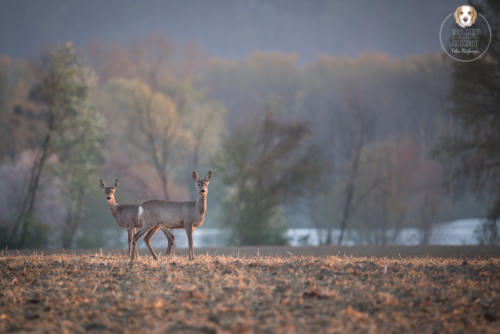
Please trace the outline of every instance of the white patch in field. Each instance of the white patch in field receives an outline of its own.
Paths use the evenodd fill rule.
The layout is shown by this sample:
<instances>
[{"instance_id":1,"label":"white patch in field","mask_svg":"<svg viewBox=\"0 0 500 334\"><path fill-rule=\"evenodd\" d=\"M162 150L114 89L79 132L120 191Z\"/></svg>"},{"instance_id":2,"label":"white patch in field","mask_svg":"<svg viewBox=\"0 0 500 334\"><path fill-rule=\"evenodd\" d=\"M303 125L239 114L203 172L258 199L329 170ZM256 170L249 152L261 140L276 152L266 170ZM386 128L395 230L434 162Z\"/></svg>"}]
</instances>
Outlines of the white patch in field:
<instances>
[{"instance_id":1,"label":"white patch in field","mask_svg":"<svg viewBox=\"0 0 500 334\"><path fill-rule=\"evenodd\" d=\"M143 210L142 206L139 206L138 209L138 216L140 217L142 214L144 210Z\"/></svg>"}]
</instances>

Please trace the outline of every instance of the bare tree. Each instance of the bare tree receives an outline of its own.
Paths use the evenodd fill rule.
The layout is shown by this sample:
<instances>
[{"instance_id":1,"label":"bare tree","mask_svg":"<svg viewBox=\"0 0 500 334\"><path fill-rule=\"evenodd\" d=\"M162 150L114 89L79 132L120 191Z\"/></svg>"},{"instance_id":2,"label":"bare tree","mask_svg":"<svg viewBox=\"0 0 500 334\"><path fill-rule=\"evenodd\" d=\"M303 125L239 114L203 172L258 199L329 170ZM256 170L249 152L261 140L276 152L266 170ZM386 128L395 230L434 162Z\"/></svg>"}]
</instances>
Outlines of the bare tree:
<instances>
[{"instance_id":1,"label":"bare tree","mask_svg":"<svg viewBox=\"0 0 500 334\"><path fill-rule=\"evenodd\" d=\"M40 84L33 89L31 97L46 108L45 117L46 132L29 175L24 197L21 208L9 233L8 243L23 248L28 230L33 220L33 209L38 189L41 175L48 157L51 152L53 139L68 118L74 117L85 104L87 97L89 81L87 76L88 72L82 63L81 57L75 51L71 43L67 43L56 51L51 53L45 58L45 62L40 68Z\"/></svg>"},{"instance_id":2,"label":"bare tree","mask_svg":"<svg viewBox=\"0 0 500 334\"><path fill-rule=\"evenodd\" d=\"M152 92L147 85L140 83L136 83L134 88L130 90L131 109L128 115L131 135L129 137L132 143L142 151L146 153L160 180L164 199L169 200L169 174L168 167L173 157L175 146L185 134L181 121L171 100L167 97L160 93Z\"/></svg>"},{"instance_id":3,"label":"bare tree","mask_svg":"<svg viewBox=\"0 0 500 334\"><path fill-rule=\"evenodd\" d=\"M491 203L486 215L487 217L479 231L481 236L478 241L494 244L500 243L500 98L499 92L500 88L500 33L500 5L498 1L473 1L474 7L484 14L491 26L493 32L491 44L485 56L478 60L467 64L454 62L453 83L450 96L451 105L448 110L456 123L455 130L444 137L436 149L436 153L445 165L450 184L454 187L457 193L463 192L464 184L471 187L473 191L479 195L487 195ZM488 36L481 36L481 40L487 40Z\"/></svg>"},{"instance_id":4,"label":"bare tree","mask_svg":"<svg viewBox=\"0 0 500 334\"><path fill-rule=\"evenodd\" d=\"M356 181L360 167L360 159L362 150L365 145L373 134L374 118L366 108L357 104L350 99L348 102L348 127L346 127L346 134L352 145L350 160L347 167L345 188L344 191L345 195L343 203L342 215L340 222L340 233L337 241L337 245L341 245L344 238L345 231L352 215L356 207L356 198L358 190ZM327 243L331 243L331 239L327 239ZM332 238L330 233L329 238Z\"/></svg>"},{"instance_id":5,"label":"bare tree","mask_svg":"<svg viewBox=\"0 0 500 334\"><path fill-rule=\"evenodd\" d=\"M425 150L419 160L419 171L414 184L415 199L417 201L414 214L418 228L420 232L420 243L425 245L430 243L432 236L433 227L437 222L442 204L444 195L444 188L443 183L440 177L440 170L437 165L437 162L425 158L426 153Z\"/></svg>"},{"instance_id":6,"label":"bare tree","mask_svg":"<svg viewBox=\"0 0 500 334\"><path fill-rule=\"evenodd\" d=\"M283 244L287 241L284 236L286 225L283 220L282 207L306 196L318 188L322 178L324 163L321 149L310 140L310 132L306 123L289 121L276 117L274 112L268 111L259 119L251 123L246 123L238 127L224 141L221 151L215 156L213 163L223 186L221 223L231 230L231 242L242 245L269 244Z\"/></svg>"}]
</instances>

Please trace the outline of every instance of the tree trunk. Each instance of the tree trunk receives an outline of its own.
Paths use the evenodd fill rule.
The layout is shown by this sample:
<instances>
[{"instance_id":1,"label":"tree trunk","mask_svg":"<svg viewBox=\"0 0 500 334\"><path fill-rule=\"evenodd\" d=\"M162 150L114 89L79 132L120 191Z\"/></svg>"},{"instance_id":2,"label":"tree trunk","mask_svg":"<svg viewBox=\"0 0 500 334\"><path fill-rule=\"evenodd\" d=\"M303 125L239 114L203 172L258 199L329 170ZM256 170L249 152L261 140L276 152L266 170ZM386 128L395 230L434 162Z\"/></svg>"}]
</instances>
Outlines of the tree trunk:
<instances>
[{"instance_id":1,"label":"tree trunk","mask_svg":"<svg viewBox=\"0 0 500 334\"><path fill-rule=\"evenodd\" d=\"M78 195L76 202L76 207L74 211L68 213L67 226L66 230L64 235L63 233L62 240L63 248L68 249L72 248L73 239L74 241L74 236L78 228L80 222L83 205L84 190L79 188Z\"/></svg>"},{"instance_id":2,"label":"tree trunk","mask_svg":"<svg viewBox=\"0 0 500 334\"><path fill-rule=\"evenodd\" d=\"M337 243L338 246L340 246L342 242L344 237L344 233L347 226L348 221L350 217L351 211L351 205L353 197L354 191L354 184L353 180L350 180L349 184L348 184L346 193L347 193L346 197L346 201L344 207L343 214L341 222L340 233Z\"/></svg>"},{"instance_id":3,"label":"tree trunk","mask_svg":"<svg viewBox=\"0 0 500 334\"><path fill-rule=\"evenodd\" d=\"M15 223L14 229L9 239L10 242L14 242L18 248L22 248L24 245L29 225L33 217L33 210L40 178L48 153L49 145L50 147L51 133L49 129L49 132L46 136L42 145L40 159L34 162L27 192L21 210ZM21 232L18 242L15 241L17 231L20 226L21 228Z\"/></svg>"},{"instance_id":4,"label":"tree trunk","mask_svg":"<svg viewBox=\"0 0 500 334\"><path fill-rule=\"evenodd\" d=\"M71 248L72 241L72 237L70 232L71 228L71 226L73 223L73 214L70 212L68 212L66 223L67 223L66 227L63 231L63 233L61 237L62 241L62 245L63 249L67 249Z\"/></svg>"},{"instance_id":5,"label":"tree trunk","mask_svg":"<svg viewBox=\"0 0 500 334\"><path fill-rule=\"evenodd\" d=\"M201 142L201 138L197 138L194 145L193 154L193 170L195 170L195 172L198 168L199 160L199 150Z\"/></svg>"},{"instance_id":6,"label":"tree trunk","mask_svg":"<svg viewBox=\"0 0 500 334\"><path fill-rule=\"evenodd\" d=\"M166 174L166 172L163 172L159 170L157 171L161 180L162 190L164 198L166 201L170 200L168 192L168 177Z\"/></svg>"},{"instance_id":7,"label":"tree trunk","mask_svg":"<svg viewBox=\"0 0 500 334\"><path fill-rule=\"evenodd\" d=\"M199 155L201 143L201 139L200 136L195 136L195 139L193 147L193 153L190 168L191 166L190 171L198 171L199 159ZM187 188L190 189L193 183L192 182L192 178L191 173L186 173L185 179L185 183Z\"/></svg>"},{"instance_id":8,"label":"tree trunk","mask_svg":"<svg viewBox=\"0 0 500 334\"><path fill-rule=\"evenodd\" d=\"M333 243L332 236L333 228L330 226L328 226L327 231L327 236L325 242L325 244L330 245Z\"/></svg>"},{"instance_id":9,"label":"tree trunk","mask_svg":"<svg viewBox=\"0 0 500 334\"><path fill-rule=\"evenodd\" d=\"M364 141L363 134L361 133L359 138L358 143L355 149L353 162L351 171L349 177L348 183L346 187L346 199L344 207L342 219L341 218L340 234L337 243L339 247L343 240L346 227L351 214L352 208L352 204L354 196L355 188L355 184L361 151Z\"/></svg>"},{"instance_id":10,"label":"tree trunk","mask_svg":"<svg viewBox=\"0 0 500 334\"><path fill-rule=\"evenodd\" d=\"M77 230L80 220L80 214L78 213L73 213L68 219L68 223L69 223L67 227L66 232L62 237L62 242L63 248L68 249L72 248L72 246L75 234Z\"/></svg>"}]
</instances>

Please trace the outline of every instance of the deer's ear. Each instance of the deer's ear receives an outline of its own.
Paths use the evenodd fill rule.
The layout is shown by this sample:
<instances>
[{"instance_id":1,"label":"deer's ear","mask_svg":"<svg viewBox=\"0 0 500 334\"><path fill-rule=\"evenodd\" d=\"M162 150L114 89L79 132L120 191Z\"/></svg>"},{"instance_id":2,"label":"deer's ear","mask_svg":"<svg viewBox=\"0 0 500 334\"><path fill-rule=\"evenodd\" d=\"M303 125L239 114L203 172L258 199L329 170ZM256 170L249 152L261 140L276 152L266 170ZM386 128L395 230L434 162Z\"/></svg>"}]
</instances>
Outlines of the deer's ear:
<instances>
[{"instance_id":1,"label":"deer's ear","mask_svg":"<svg viewBox=\"0 0 500 334\"><path fill-rule=\"evenodd\" d=\"M102 179L101 177L100 182L100 187L104 189L106 186L103 180Z\"/></svg>"},{"instance_id":2,"label":"deer's ear","mask_svg":"<svg viewBox=\"0 0 500 334\"><path fill-rule=\"evenodd\" d=\"M199 176L196 171L193 171L192 176L193 180L196 181L199 179Z\"/></svg>"},{"instance_id":3,"label":"deer's ear","mask_svg":"<svg viewBox=\"0 0 500 334\"><path fill-rule=\"evenodd\" d=\"M119 185L119 180L117 179L115 179L115 182L113 187L116 189Z\"/></svg>"},{"instance_id":4,"label":"deer's ear","mask_svg":"<svg viewBox=\"0 0 500 334\"><path fill-rule=\"evenodd\" d=\"M210 181L212 177L212 172L210 169L207 176L205 179L208 181Z\"/></svg>"}]
</instances>

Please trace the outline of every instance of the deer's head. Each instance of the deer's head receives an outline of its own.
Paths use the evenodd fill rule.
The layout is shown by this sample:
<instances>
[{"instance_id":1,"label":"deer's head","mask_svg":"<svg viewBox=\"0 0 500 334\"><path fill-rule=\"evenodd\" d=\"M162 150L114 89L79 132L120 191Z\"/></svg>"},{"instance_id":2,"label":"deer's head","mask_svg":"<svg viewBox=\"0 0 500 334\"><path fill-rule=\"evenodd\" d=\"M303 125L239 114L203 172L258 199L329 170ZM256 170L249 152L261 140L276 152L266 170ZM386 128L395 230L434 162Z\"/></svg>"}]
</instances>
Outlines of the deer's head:
<instances>
[{"instance_id":1,"label":"deer's head","mask_svg":"<svg viewBox=\"0 0 500 334\"><path fill-rule=\"evenodd\" d=\"M208 192L208 184L209 184L212 177L212 173L210 170L208 173L203 179L200 178L196 171L193 171L192 177L197 187L199 195L204 196L206 196Z\"/></svg>"},{"instance_id":2,"label":"deer's head","mask_svg":"<svg viewBox=\"0 0 500 334\"><path fill-rule=\"evenodd\" d=\"M119 182L117 178L113 186L107 186L103 180L101 178L100 181L100 185L103 190L104 188L104 191L106 195L108 201L115 201L114 194L119 184Z\"/></svg>"}]
</instances>

